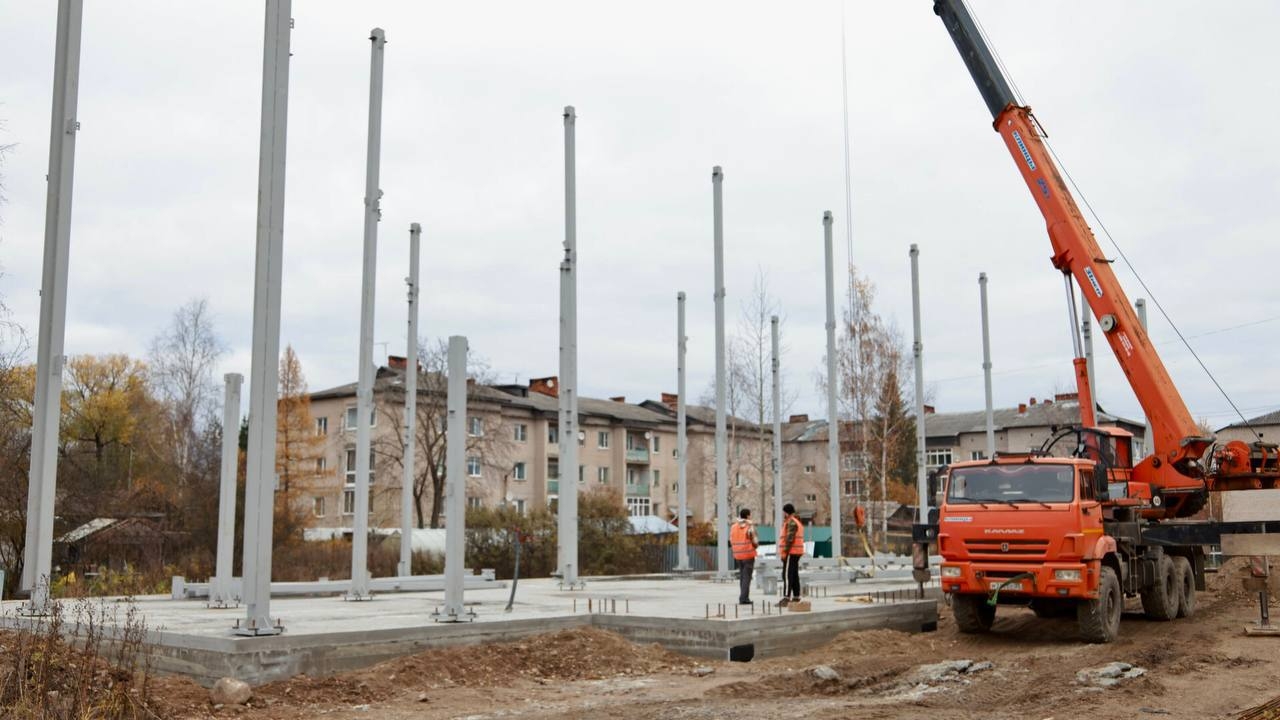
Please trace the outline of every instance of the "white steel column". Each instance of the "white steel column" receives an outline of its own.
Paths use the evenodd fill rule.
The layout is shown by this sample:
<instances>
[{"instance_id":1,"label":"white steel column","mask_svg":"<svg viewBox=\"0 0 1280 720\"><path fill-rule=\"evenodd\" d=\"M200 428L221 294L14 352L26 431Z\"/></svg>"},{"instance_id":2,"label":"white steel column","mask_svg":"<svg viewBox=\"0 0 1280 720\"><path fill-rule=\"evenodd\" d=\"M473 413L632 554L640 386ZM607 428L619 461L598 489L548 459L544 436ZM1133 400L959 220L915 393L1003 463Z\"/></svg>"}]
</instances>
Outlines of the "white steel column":
<instances>
[{"instance_id":1,"label":"white steel column","mask_svg":"<svg viewBox=\"0 0 1280 720\"><path fill-rule=\"evenodd\" d=\"M564 258L560 266L561 283L559 420L558 561L560 582L563 587L575 588L579 585L578 520L577 504L579 467L578 442L576 287L576 164L575 141L576 114L573 106L566 106L563 111L565 166L565 225Z\"/></svg>"},{"instance_id":2,"label":"white steel column","mask_svg":"<svg viewBox=\"0 0 1280 720\"><path fill-rule=\"evenodd\" d=\"M985 386L985 409L986 451L988 460L993 458L995 453L995 442L992 389L992 368L990 348L987 285L987 274L983 271L979 276L982 338L984 382Z\"/></svg>"},{"instance_id":3,"label":"white steel column","mask_svg":"<svg viewBox=\"0 0 1280 720\"><path fill-rule=\"evenodd\" d=\"M723 214L722 193L723 173L720 166L714 166L713 172L714 307L715 319L715 382L716 414L715 443L717 518L716 532L717 540L717 580L726 580L730 578L728 538L730 510L728 506L727 478L726 397L726 359L724 301L725 295L723 259Z\"/></svg>"},{"instance_id":4,"label":"white steel column","mask_svg":"<svg viewBox=\"0 0 1280 720\"><path fill-rule=\"evenodd\" d=\"M233 565L238 457L238 437L241 388L244 377L237 373L224 374L225 385L221 456L219 509L215 572L211 588L209 605L217 607L228 607L238 602L233 589Z\"/></svg>"},{"instance_id":5,"label":"white steel column","mask_svg":"<svg viewBox=\"0 0 1280 720\"><path fill-rule=\"evenodd\" d=\"M1148 329L1146 307L1146 302L1144 298L1138 298L1135 302L1135 309L1140 323L1145 333ZM1149 450L1151 444L1149 439L1150 435L1150 424L1144 410L1143 419L1143 425L1144 429L1143 440L1143 446L1144 452ZM1148 342L1150 342L1149 333L1148 335ZM1092 378L1090 381L1092 390Z\"/></svg>"},{"instance_id":6,"label":"white steel column","mask_svg":"<svg viewBox=\"0 0 1280 720\"><path fill-rule=\"evenodd\" d=\"M418 369L419 259L421 225L413 222L410 227L410 272L407 280L408 325L407 340L405 388L405 442L402 464L403 470L401 500L401 544L398 574L403 577L412 575L412 543L414 524L413 501L414 497L416 446L416 421Z\"/></svg>"},{"instance_id":7,"label":"white steel column","mask_svg":"<svg viewBox=\"0 0 1280 720\"><path fill-rule=\"evenodd\" d=\"M689 571L688 558L687 529L688 520L687 499L687 424L685 395L686 391L686 364L687 342L685 316L686 294L682 291L677 293L678 309L678 345L677 420L678 490L678 560L675 570L680 571Z\"/></svg>"},{"instance_id":8,"label":"white steel column","mask_svg":"<svg viewBox=\"0 0 1280 720\"><path fill-rule=\"evenodd\" d=\"M771 317L771 359L773 422L772 463L774 506L774 521L775 535L780 536L783 519L782 506L783 502L782 483L782 444L781 413L779 317L775 315ZM763 508L760 513L764 516L765 512Z\"/></svg>"},{"instance_id":9,"label":"white steel column","mask_svg":"<svg viewBox=\"0 0 1280 720\"><path fill-rule=\"evenodd\" d=\"M364 202L363 265L360 332L358 360L356 469L354 515L352 541L351 587L346 596L348 600L370 600L367 555L371 458L371 422L374 411L374 362L372 354L374 325L377 245L377 224L380 219L380 198L382 194L379 185L384 47L386 41L383 29L374 28L371 33L371 60L366 181Z\"/></svg>"},{"instance_id":10,"label":"white steel column","mask_svg":"<svg viewBox=\"0 0 1280 720\"><path fill-rule=\"evenodd\" d=\"M57 457L60 421L70 230L76 132L79 128L77 112L83 0L60 0L58 8L46 204L45 231L36 363L37 369L29 473L29 488L23 572L19 586L31 594L23 613L44 614L48 608L55 510Z\"/></svg>"},{"instance_id":11,"label":"white steel column","mask_svg":"<svg viewBox=\"0 0 1280 720\"><path fill-rule=\"evenodd\" d=\"M464 590L466 483L467 364L468 343L464 336L451 336L448 342L446 460L446 489L445 494L446 520L445 579L445 603L443 611L437 610L432 616L438 621L455 622L474 617L474 613L467 611L464 604Z\"/></svg>"},{"instance_id":12,"label":"white steel column","mask_svg":"<svg viewBox=\"0 0 1280 720\"><path fill-rule=\"evenodd\" d=\"M842 557L841 531L842 527L838 424L837 399L838 385L835 334L836 325L834 303L834 267L832 235L832 212L826 211L823 216L826 292L826 314L828 433L829 488L831 509L832 555L835 559Z\"/></svg>"},{"instance_id":13,"label":"white steel column","mask_svg":"<svg viewBox=\"0 0 1280 720\"><path fill-rule=\"evenodd\" d=\"M267 0L266 6L253 321L243 554L243 592L247 619L235 632L244 635L273 635L280 631L270 616L274 492L277 480L275 463L280 325L288 85L291 23L291 0Z\"/></svg>"},{"instance_id":14,"label":"white steel column","mask_svg":"<svg viewBox=\"0 0 1280 720\"><path fill-rule=\"evenodd\" d=\"M917 467L918 523L927 523L929 503L926 462L926 441L924 401L923 346L921 335L921 314L919 286L918 257L919 253L917 244L911 244L910 250L913 315L913 358L915 377L915 398L917 449L916 453Z\"/></svg>"},{"instance_id":15,"label":"white steel column","mask_svg":"<svg viewBox=\"0 0 1280 720\"><path fill-rule=\"evenodd\" d=\"M1090 391L1090 396L1096 414L1098 391L1095 382L1093 342L1091 317L1092 312L1082 289L1080 296L1081 306L1081 333L1083 341L1084 354L1087 366L1087 374Z\"/></svg>"}]
</instances>

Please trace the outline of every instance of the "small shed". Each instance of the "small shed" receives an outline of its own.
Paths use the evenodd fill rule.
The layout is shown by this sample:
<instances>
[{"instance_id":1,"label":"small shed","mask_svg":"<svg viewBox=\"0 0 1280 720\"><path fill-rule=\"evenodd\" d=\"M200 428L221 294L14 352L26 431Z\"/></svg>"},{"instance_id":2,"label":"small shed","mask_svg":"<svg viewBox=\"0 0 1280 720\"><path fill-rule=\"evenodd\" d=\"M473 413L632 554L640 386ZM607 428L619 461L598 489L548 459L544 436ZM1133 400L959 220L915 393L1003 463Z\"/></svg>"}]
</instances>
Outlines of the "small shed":
<instances>
[{"instance_id":1,"label":"small shed","mask_svg":"<svg viewBox=\"0 0 1280 720\"><path fill-rule=\"evenodd\" d=\"M91 572L104 568L119 572L135 569L142 571L158 571L164 567L166 560L166 547L183 534L164 531L156 520L143 517L96 518L60 536L55 543L55 556L69 569Z\"/></svg>"}]
</instances>

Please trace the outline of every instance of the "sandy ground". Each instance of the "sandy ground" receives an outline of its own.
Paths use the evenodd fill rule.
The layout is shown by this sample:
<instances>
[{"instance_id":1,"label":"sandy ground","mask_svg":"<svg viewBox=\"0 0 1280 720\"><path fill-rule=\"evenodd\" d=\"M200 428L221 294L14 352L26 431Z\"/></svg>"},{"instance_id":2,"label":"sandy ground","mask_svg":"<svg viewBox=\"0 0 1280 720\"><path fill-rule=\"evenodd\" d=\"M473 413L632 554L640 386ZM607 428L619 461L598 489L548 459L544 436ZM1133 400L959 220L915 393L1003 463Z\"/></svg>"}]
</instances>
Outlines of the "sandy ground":
<instances>
[{"instance_id":1,"label":"sandy ground","mask_svg":"<svg viewBox=\"0 0 1280 720\"><path fill-rule=\"evenodd\" d=\"M1002 608L993 633L981 637L958 634L946 608L938 632L913 635L884 630L849 633L803 655L744 663L706 662L669 653L655 646L636 646L599 629L575 630L510 644L436 651L389 662L363 671L325 679L297 678L257 688L249 708L213 708L205 691L186 680L164 677L155 688L172 717L257 718L621 718L634 719L823 717L830 718L1233 718L1280 695L1280 638L1245 637L1243 627L1257 619L1256 601L1239 590L1238 571L1213 578L1194 618L1165 623L1146 621L1134 604L1125 615L1119 640L1104 647L1077 642L1074 620L1039 620L1027 610ZM1121 661L1144 669L1146 673L1105 688L1077 681L1077 671ZM928 666L951 659L991 664L960 672Z\"/></svg>"}]
</instances>

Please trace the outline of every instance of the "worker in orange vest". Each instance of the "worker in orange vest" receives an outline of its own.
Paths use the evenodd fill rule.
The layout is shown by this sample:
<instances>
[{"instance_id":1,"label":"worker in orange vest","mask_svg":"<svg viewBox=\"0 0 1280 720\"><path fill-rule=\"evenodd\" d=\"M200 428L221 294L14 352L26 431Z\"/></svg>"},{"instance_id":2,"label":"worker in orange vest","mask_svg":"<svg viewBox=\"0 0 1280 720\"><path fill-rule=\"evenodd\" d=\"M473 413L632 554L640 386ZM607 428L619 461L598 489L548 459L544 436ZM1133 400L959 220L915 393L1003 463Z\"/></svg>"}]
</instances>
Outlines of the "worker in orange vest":
<instances>
[{"instance_id":1,"label":"worker in orange vest","mask_svg":"<svg viewBox=\"0 0 1280 720\"><path fill-rule=\"evenodd\" d=\"M751 519L751 511L743 507L740 511L740 517L730 528L730 543L734 560L738 562L740 583L739 604L751 604L749 597L751 582L758 543L756 532Z\"/></svg>"},{"instance_id":2,"label":"worker in orange vest","mask_svg":"<svg viewBox=\"0 0 1280 720\"><path fill-rule=\"evenodd\" d=\"M804 554L804 531L802 523L795 513L795 507L790 503L783 505L784 519L778 540L778 556L783 565L783 596L778 606L786 606L789 602L800 601L799 565L800 559Z\"/></svg>"}]
</instances>

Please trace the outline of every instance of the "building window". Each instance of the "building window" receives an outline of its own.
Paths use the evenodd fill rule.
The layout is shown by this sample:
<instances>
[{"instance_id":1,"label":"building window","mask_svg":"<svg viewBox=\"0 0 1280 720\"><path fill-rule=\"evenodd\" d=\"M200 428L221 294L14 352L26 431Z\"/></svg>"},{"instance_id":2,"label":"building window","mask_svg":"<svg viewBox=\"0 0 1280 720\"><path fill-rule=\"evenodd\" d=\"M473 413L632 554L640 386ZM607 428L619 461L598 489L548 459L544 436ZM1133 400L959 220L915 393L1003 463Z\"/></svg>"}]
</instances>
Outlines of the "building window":
<instances>
[{"instance_id":1,"label":"building window","mask_svg":"<svg viewBox=\"0 0 1280 720\"><path fill-rule=\"evenodd\" d=\"M598 431L597 435L598 445L598 449L605 449L609 448L610 434L608 431Z\"/></svg>"},{"instance_id":2,"label":"building window","mask_svg":"<svg viewBox=\"0 0 1280 720\"><path fill-rule=\"evenodd\" d=\"M652 485L656 488L661 486L661 474L659 470L652 470Z\"/></svg>"},{"instance_id":3,"label":"building window","mask_svg":"<svg viewBox=\"0 0 1280 720\"><path fill-rule=\"evenodd\" d=\"M514 425L514 440L517 442L527 442L527 425L522 423Z\"/></svg>"},{"instance_id":4,"label":"building window","mask_svg":"<svg viewBox=\"0 0 1280 720\"><path fill-rule=\"evenodd\" d=\"M651 500L646 497L627 497L626 504L629 515L634 517L643 516L647 516L652 513L651 506Z\"/></svg>"},{"instance_id":5,"label":"building window","mask_svg":"<svg viewBox=\"0 0 1280 720\"><path fill-rule=\"evenodd\" d=\"M356 430L358 406L352 406L347 408L344 418L344 428L347 432ZM376 425L376 409L370 408L370 415L369 424L371 428Z\"/></svg>"},{"instance_id":6,"label":"building window","mask_svg":"<svg viewBox=\"0 0 1280 720\"><path fill-rule=\"evenodd\" d=\"M326 471L327 467L327 459L324 457L316 458L316 474L322 474Z\"/></svg>"},{"instance_id":7,"label":"building window","mask_svg":"<svg viewBox=\"0 0 1280 720\"><path fill-rule=\"evenodd\" d=\"M951 448L944 449L926 450L926 465L927 469L932 470L949 465L953 462L953 452Z\"/></svg>"},{"instance_id":8,"label":"building window","mask_svg":"<svg viewBox=\"0 0 1280 720\"><path fill-rule=\"evenodd\" d=\"M745 484L742 478L741 473L735 473L735 487L742 488Z\"/></svg>"},{"instance_id":9,"label":"building window","mask_svg":"<svg viewBox=\"0 0 1280 720\"><path fill-rule=\"evenodd\" d=\"M804 474L813 474L815 471L815 465L804 465Z\"/></svg>"},{"instance_id":10,"label":"building window","mask_svg":"<svg viewBox=\"0 0 1280 720\"><path fill-rule=\"evenodd\" d=\"M313 497L313 513L314 517L319 518L325 517L325 497Z\"/></svg>"},{"instance_id":11,"label":"building window","mask_svg":"<svg viewBox=\"0 0 1280 720\"><path fill-rule=\"evenodd\" d=\"M858 485L857 480L852 480L846 479L843 483L845 496L852 497L857 495Z\"/></svg>"},{"instance_id":12,"label":"building window","mask_svg":"<svg viewBox=\"0 0 1280 720\"><path fill-rule=\"evenodd\" d=\"M520 515L525 515L526 509L526 501L523 499L513 499L513 505L516 511Z\"/></svg>"},{"instance_id":13,"label":"building window","mask_svg":"<svg viewBox=\"0 0 1280 720\"><path fill-rule=\"evenodd\" d=\"M327 435L328 419L327 417L318 417L316 420L316 434L322 436Z\"/></svg>"},{"instance_id":14,"label":"building window","mask_svg":"<svg viewBox=\"0 0 1280 720\"><path fill-rule=\"evenodd\" d=\"M639 483L640 475L639 471L633 467L628 467L626 474L626 484L629 486L633 486Z\"/></svg>"},{"instance_id":15,"label":"building window","mask_svg":"<svg viewBox=\"0 0 1280 720\"><path fill-rule=\"evenodd\" d=\"M817 499L816 494L805 494L805 501L808 503L816 503Z\"/></svg>"},{"instance_id":16,"label":"building window","mask_svg":"<svg viewBox=\"0 0 1280 720\"><path fill-rule=\"evenodd\" d=\"M353 489L348 489L343 491L343 498L342 513L345 515L353 515L355 511L355 493Z\"/></svg>"},{"instance_id":17,"label":"building window","mask_svg":"<svg viewBox=\"0 0 1280 720\"><path fill-rule=\"evenodd\" d=\"M467 496L467 507L471 509L479 509L483 507L483 503L482 498L474 496Z\"/></svg>"},{"instance_id":18,"label":"building window","mask_svg":"<svg viewBox=\"0 0 1280 720\"><path fill-rule=\"evenodd\" d=\"M558 426L549 424L548 427L547 439L548 444L558 444L559 440Z\"/></svg>"},{"instance_id":19,"label":"building window","mask_svg":"<svg viewBox=\"0 0 1280 720\"><path fill-rule=\"evenodd\" d=\"M660 452L660 438L655 434L652 439L652 452L656 453Z\"/></svg>"},{"instance_id":20,"label":"building window","mask_svg":"<svg viewBox=\"0 0 1280 720\"><path fill-rule=\"evenodd\" d=\"M559 480L559 466L558 459L550 459L547 464L547 478L550 480Z\"/></svg>"},{"instance_id":21,"label":"building window","mask_svg":"<svg viewBox=\"0 0 1280 720\"><path fill-rule=\"evenodd\" d=\"M986 459L985 452L983 451L971 451L971 460L982 460Z\"/></svg>"},{"instance_id":22,"label":"building window","mask_svg":"<svg viewBox=\"0 0 1280 720\"><path fill-rule=\"evenodd\" d=\"M513 479L519 481L523 481L527 479L526 466L524 462L516 462L513 467Z\"/></svg>"},{"instance_id":23,"label":"building window","mask_svg":"<svg viewBox=\"0 0 1280 720\"><path fill-rule=\"evenodd\" d=\"M354 485L356 481L356 452L355 448L347 448L345 456L345 480L347 485Z\"/></svg>"},{"instance_id":24,"label":"building window","mask_svg":"<svg viewBox=\"0 0 1280 720\"><path fill-rule=\"evenodd\" d=\"M597 478L599 483L609 483L609 467L598 467L597 470Z\"/></svg>"},{"instance_id":25,"label":"building window","mask_svg":"<svg viewBox=\"0 0 1280 720\"><path fill-rule=\"evenodd\" d=\"M852 452L843 454L841 459L843 472L864 472L867 465L867 455L863 452Z\"/></svg>"},{"instance_id":26,"label":"building window","mask_svg":"<svg viewBox=\"0 0 1280 720\"><path fill-rule=\"evenodd\" d=\"M481 477L481 465L480 458L476 456L469 456L467 459L467 473L469 477Z\"/></svg>"},{"instance_id":27,"label":"building window","mask_svg":"<svg viewBox=\"0 0 1280 720\"><path fill-rule=\"evenodd\" d=\"M671 488L673 492L678 492L679 486L678 482L672 484L672 488Z\"/></svg>"},{"instance_id":28,"label":"building window","mask_svg":"<svg viewBox=\"0 0 1280 720\"><path fill-rule=\"evenodd\" d=\"M471 417L468 421L468 435L475 437L483 436L483 423L482 418L476 417Z\"/></svg>"},{"instance_id":29,"label":"building window","mask_svg":"<svg viewBox=\"0 0 1280 720\"><path fill-rule=\"evenodd\" d=\"M585 466L579 464L578 469L578 482L582 484L585 480Z\"/></svg>"}]
</instances>

